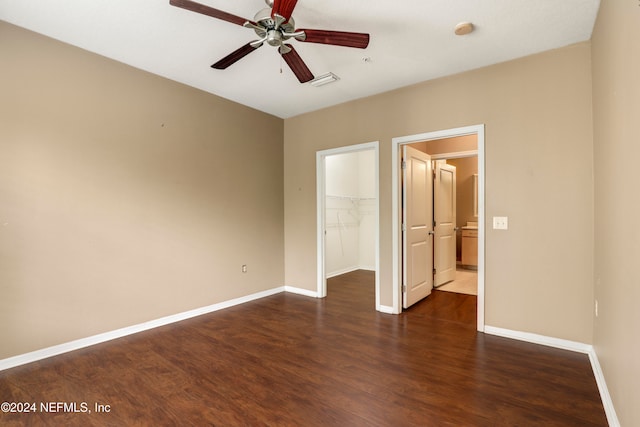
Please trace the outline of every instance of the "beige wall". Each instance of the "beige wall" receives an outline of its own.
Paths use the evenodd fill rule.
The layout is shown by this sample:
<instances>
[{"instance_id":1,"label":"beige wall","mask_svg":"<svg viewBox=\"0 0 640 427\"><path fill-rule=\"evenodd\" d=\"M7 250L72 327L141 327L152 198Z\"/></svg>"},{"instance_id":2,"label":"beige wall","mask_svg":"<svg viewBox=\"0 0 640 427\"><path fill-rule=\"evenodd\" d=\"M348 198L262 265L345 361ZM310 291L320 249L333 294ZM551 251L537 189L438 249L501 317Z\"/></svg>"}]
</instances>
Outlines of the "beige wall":
<instances>
[{"instance_id":1,"label":"beige wall","mask_svg":"<svg viewBox=\"0 0 640 427\"><path fill-rule=\"evenodd\" d=\"M149 74L0 22L0 51L2 55L0 101L0 359L265 290L283 285L283 120ZM241 274L241 264L248 264L249 273Z\"/></svg>"},{"instance_id":2,"label":"beige wall","mask_svg":"<svg viewBox=\"0 0 640 427\"><path fill-rule=\"evenodd\" d=\"M640 282L638 270L640 255L640 229L636 226L640 215L640 178L637 166L640 155L640 145L638 139L638 121L640 116L640 8L637 1L602 0L592 42L594 115L595 177L595 297L598 301L599 313L595 320L594 343L620 423L624 426L639 426L640 422L640 344L638 328L640 324Z\"/></svg>"},{"instance_id":3,"label":"beige wall","mask_svg":"<svg viewBox=\"0 0 640 427\"><path fill-rule=\"evenodd\" d=\"M495 231L487 227L486 246L486 324L588 343L592 340L593 273L588 266L592 265L593 240L592 153L590 43L583 43L561 49L389 92L285 120L285 284L312 290L316 290L315 193L315 151L377 140L380 144L381 304L392 306L391 187L391 138L476 124L486 124L486 213L488 226L493 215L509 216L509 231Z\"/></svg>"}]
</instances>

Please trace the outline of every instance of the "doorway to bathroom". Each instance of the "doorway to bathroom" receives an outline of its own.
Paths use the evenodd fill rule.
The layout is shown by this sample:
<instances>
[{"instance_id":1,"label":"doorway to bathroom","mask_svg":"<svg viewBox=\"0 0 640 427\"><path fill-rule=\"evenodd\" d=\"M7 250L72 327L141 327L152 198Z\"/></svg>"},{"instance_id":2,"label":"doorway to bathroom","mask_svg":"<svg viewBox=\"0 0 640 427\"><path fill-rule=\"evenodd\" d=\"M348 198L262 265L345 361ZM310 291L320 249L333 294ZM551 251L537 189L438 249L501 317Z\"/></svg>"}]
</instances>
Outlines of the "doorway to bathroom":
<instances>
[{"instance_id":1,"label":"doorway to bathroom","mask_svg":"<svg viewBox=\"0 0 640 427\"><path fill-rule=\"evenodd\" d=\"M434 251L436 246L438 222L434 220L434 199L433 188L435 163L446 161L457 173L456 162L461 166L464 158L475 158L476 173L463 172L472 176L465 184L469 185L469 200L464 200L474 213L469 219L465 213L461 218L447 219L454 231L448 238L448 248L453 249L457 267L463 267L463 255L455 247L463 248L462 234L469 238L472 234L476 244L473 263L467 265L470 274L477 277L477 330L484 331L484 125L479 125L395 138L392 141L392 220L394 225L392 237L393 247L393 310L397 313L430 295L434 285L452 283L447 278L444 283L434 282L437 272L438 256ZM457 199L449 194L449 201ZM468 255L464 261L470 263Z\"/></svg>"}]
</instances>

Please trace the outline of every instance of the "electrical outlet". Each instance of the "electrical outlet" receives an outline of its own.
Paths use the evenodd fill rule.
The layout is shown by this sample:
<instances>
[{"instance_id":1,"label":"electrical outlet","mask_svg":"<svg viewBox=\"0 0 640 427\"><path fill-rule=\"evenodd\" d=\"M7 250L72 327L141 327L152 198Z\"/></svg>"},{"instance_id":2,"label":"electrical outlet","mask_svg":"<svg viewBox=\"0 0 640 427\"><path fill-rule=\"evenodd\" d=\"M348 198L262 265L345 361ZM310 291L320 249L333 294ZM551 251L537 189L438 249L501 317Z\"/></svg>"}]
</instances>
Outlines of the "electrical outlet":
<instances>
[{"instance_id":1,"label":"electrical outlet","mask_svg":"<svg viewBox=\"0 0 640 427\"><path fill-rule=\"evenodd\" d=\"M242 271L243 273L247 273L247 265L242 265Z\"/></svg>"},{"instance_id":2,"label":"electrical outlet","mask_svg":"<svg viewBox=\"0 0 640 427\"><path fill-rule=\"evenodd\" d=\"M506 230L508 229L508 217L493 217L493 229Z\"/></svg>"}]
</instances>

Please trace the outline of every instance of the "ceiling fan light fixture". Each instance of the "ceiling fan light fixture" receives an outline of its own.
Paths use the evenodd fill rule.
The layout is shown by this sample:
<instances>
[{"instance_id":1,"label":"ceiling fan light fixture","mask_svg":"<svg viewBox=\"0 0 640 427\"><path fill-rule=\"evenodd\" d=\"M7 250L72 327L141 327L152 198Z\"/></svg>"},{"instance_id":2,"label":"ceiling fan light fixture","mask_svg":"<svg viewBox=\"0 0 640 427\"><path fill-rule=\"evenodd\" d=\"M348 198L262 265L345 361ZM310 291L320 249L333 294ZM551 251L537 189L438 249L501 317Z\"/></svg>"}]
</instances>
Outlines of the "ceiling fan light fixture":
<instances>
[{"instance_id":1,"label":"ceiling fan light fixture","mask_svg":"<svg viewBox=\"0 0 640 427\"><path fill-rule=\"evenodd\" d=\"M339 80L338 76L330 72L328 73L327 73L317 77L310 81L310 84L315 87L317 87L321 86L335 82Z\"/></svg>"}]
</instances>

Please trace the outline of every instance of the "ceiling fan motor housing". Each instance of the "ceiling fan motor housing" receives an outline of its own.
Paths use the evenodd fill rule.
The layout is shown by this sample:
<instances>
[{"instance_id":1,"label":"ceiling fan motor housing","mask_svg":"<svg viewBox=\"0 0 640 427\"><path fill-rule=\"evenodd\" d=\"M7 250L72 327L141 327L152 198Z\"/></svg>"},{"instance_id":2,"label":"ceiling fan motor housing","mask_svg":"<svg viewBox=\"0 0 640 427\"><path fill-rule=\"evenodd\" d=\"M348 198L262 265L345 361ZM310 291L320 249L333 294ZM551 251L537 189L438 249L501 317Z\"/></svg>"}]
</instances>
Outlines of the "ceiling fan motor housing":
<instances>
[{"instance_id":1,"label":"ceiling fan motor housing","mask_svg":"<svg viewBox=\"0 0 640 427\"><path fill-rule=\"evenodd\" d=\"M271 8L264 8L255 15L254 20L259 28L253 28L255 32L259 37L264 38L269 45L276 47L281 47L284 41L291 37L283 34L289 34L295 31L295 22L292 16L288 21L278 25L271 15L272 11Z\"/></svg>"}]
</instances>

